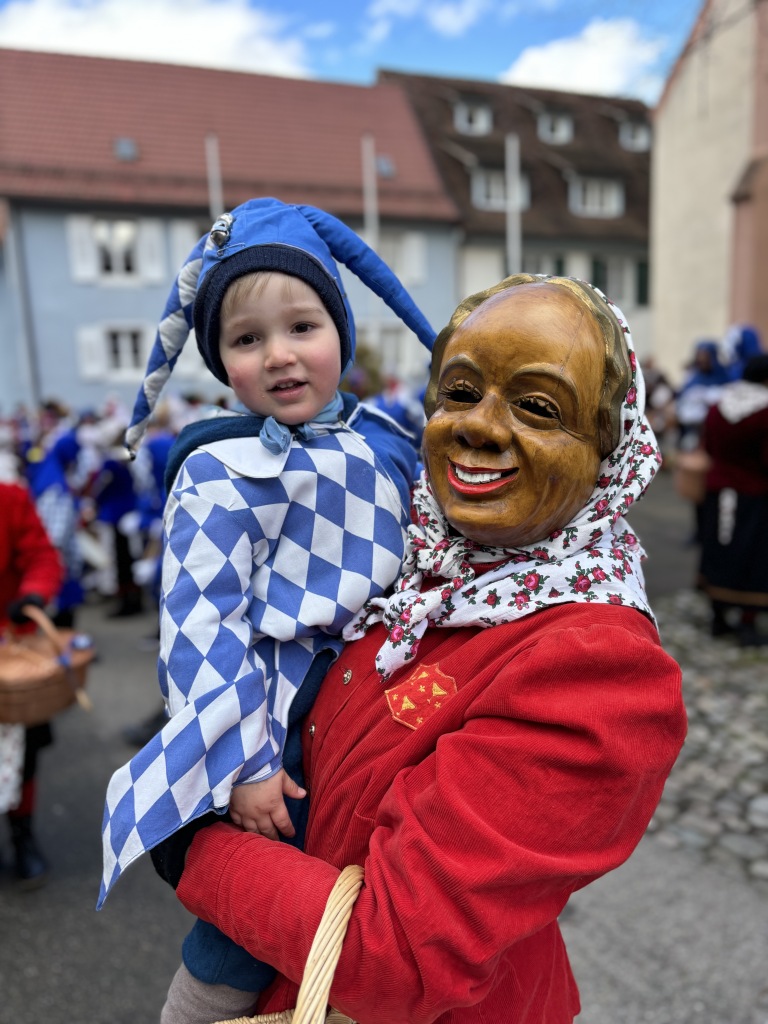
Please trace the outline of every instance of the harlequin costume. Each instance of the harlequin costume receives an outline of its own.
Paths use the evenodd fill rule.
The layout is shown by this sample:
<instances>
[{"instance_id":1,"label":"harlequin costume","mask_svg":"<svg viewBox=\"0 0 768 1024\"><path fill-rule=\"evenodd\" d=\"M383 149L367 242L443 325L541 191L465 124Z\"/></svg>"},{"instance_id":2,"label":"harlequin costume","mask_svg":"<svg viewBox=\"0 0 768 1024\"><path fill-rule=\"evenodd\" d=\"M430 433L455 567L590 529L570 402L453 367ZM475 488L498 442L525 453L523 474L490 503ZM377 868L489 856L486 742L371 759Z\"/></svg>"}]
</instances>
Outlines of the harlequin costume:
<instances>
[{"instance_id":1,"label":"harlequin costume","mask_svg":"<svg viewBox=\"0 0 768 1024\"><path fill-rule=\"evenodd\" d=\"M578 995L556 919L572 893L627 859L647 827L686 732L680 669L661 647L642 581L642 549L622 516L642 494L659 466L658 448L644 415L644 386L626 332L634 375L623 404L620 443L603 461L593 494L568 525L536 544L511 550L481 546L450 530L424 476L416 490L406 561L391 596L373 600L344 635L355 636L327 675L302 734L310 808L304 852L217 823L194 836L176 893L184 905L276 968L279 976L258 1002L258 1012L274 1012L295 1005L297 988L324 905L343 865L363 864L366 881L354 907L330 995L332 1005L363 1024L392 1022L567 1024L579 1011ZM273 880L267 905L252 886L254 876Z\"/></svg>"},{"instance_id":2,"label":"harlequin costume","mask_svg":"<svg viewBox=\"0 0 768 1024\"><path fill-rule=\"evenodd\" d=\"M390 420L370 410L352 411L339 393L312 423L289 429L268 416L224 417L217 426L195 424L192 449L180 464L172 453L165 527L161 608L160 685L173 717L165 727L109 782L104 820L104 872L99 907L125 866L182 826L211 810L225 811L233 783L266 779L280 769L290 705L315 657L328 649L338 653L340 630L371 594L381 593L396 576L403 552L409 487L416 457L407 435ZM333 319L340 337L342 373L354 356L354 322L333 257L342 260L395 311L428 347L435 334L390 270L348 227L321 211L268 199L250 201L222 218L192 252L172 290L127 438L129 448L138 445L158 397L192 325L204 360L219 381L228 382L217 344L223 294L235 279L258 269L299 276L316 290ZM224 432L207 442L201 435L212 429Z\"/></svg>"}]
</instances>

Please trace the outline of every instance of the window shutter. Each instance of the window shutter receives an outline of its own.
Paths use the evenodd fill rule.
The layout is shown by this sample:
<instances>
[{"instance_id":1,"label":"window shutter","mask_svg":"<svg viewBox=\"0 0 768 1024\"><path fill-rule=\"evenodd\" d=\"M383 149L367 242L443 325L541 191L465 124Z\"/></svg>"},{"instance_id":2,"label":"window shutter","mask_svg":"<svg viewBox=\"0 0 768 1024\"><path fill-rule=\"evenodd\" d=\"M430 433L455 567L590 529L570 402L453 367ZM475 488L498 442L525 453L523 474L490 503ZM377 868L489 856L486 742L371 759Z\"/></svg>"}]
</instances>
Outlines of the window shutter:
<instances>
[{"instance_id":1,"label":"window shutter","mask_svg":"<svg viewBox=\"0 0 768 1024\"><path fill-rule=\"evenodd\" d=\"M411 287L424 284L426 276L426 238L422 232L412 231L405 231L402 237L401 254L401 279L406 287Z\"/></svg>"},{"instance_id":2,"label":"window shutter","mask_svg":"<svg viewBox=\"0 0 768 1024\"><path fill-rule=\"evenodd\" d=\"M92 283L98 280L99 273L97 248L93 234L91 217L82 215L72 215L67 218L67 239L72 280L79 283Z\"/></svg>"},{"instance_id":3,"label":"window shutter","mask_svg":"<svg viewBox=\"0 0 768 1024\"><path fill-rule=\"evenodd\" d=\"M170 243L171 265L173 276L177 273L198 241L201 234L198 230L195 221L177 219L170 222Z\"/></svg>"},{"instance_id":4,"label":"window shutter","mask_svg":"<svg viewBox=\"0 0 768 1024\"><path fill-rule=\"evenodd\" d=\"M146 218L139 221L137 248L139 276L144 283L162 283L166 281L168 276L166 266L163 225L161 219Z\"/></svg>"},{"instance_id":5,"label":"window shutter","mask_svg":"<svg viewBox=\"0 0 768 1024\"><path fill-rule=\"evenodd\" d=\"M105 380L108 371L107 356L107 345L104 331L99 327L94 325L80 326L77 333L78 368L82 379L88 381Z\"/></svg>"}]
</instances>

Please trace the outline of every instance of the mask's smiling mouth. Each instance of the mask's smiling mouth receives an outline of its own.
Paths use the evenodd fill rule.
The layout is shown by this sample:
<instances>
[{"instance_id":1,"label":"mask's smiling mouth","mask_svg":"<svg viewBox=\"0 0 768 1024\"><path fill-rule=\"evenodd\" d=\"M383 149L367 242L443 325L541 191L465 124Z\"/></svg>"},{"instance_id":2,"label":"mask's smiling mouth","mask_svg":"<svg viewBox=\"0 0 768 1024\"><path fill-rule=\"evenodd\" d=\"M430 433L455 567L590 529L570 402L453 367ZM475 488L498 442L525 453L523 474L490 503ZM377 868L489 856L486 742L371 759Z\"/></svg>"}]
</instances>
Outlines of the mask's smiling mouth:
<instances>
[{"instance_id":1,"label":"mask's smiling mouth","mask_svg":"<svg viewBox=\"0 0 768 1024\"><path fill-rule=\"evenodd\" d=\"M470 469L449 461L447 475L450 486L456 491L463 494L475 494L486 493L503 487L515 478L518 472L517 468L506 470Z\"/></svg>"}]
</instances>

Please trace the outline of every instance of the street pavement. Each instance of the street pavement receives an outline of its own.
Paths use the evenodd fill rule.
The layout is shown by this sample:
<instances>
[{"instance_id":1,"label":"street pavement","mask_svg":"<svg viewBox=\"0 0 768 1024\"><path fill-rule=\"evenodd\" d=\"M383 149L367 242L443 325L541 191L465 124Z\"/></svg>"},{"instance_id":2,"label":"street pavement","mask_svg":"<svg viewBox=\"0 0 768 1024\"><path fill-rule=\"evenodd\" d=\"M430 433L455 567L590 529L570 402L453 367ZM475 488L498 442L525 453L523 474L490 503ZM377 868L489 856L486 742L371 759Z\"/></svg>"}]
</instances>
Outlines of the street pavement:
<instances>
[{"instance_id":1,"label":"street pavement","mask_svg":"<svg viewBox=\"0 0 768 1024\"><path fill-rule=\"evenodd\" d=\"M107 606L95 602L84 609L79 627L93 635L100 655L88 678L93 712L74 707L56 719L56 744L41 756L38 835L54 867L47 887L27 894L17 890L9 869L5 830L0 826L0 852L7 864L0 872L0 1024L156 1024L169 980L178 964L180 943L192 920L144 857L126 872L101 912L95 912L101 869L100 830L104 794L109 777L133 752L121 741L120 729L149 715L158 706L154 650L142 648L142 639L152 634L155 624L151 614L110 621ZM768 898L765 891L723 865L701 863L690 850L669 847L660 835L649 832L626 865L575 895L563 916L563 929L582 996L581 1024L768 1024ZM669 475L664 472L629 518L649 553L645 573L652 598L692 588L697 551L688 542L692 524L691 509L676 498Z\"/></svg>"}]
</instances>

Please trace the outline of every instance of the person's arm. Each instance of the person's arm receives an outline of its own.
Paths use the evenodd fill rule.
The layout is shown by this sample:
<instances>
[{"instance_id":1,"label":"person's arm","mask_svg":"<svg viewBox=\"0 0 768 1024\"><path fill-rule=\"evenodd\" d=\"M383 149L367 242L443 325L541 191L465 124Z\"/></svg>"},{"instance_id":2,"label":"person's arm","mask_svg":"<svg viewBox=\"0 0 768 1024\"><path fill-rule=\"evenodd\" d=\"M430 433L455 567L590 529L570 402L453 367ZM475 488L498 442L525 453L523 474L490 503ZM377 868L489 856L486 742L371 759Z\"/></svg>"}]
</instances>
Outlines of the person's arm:
<instances>
[{"instance_id":1,"label":"person's arm","mask_svg":"<svg viewBox=\"0 0 768 1024\"><path fill-rule=\"evenodd\" d=\"M58 594L64 578L64 569L59 555L48 536L28 492L19 487L3 497L8 499L6 513L11 519L11 535L13 539L13 563L19 578L16 603L23 603L24 597L37 596L41 607L47 604Z\"/></svg>"},{"instance_id":2,"label":"person's arm","mask_svg":"<svg viewBox=\"0 0 768 1024\"><path fill-rule=\"evenodd\" d=\"M377 810L365 866L365 884L355 906L331 993L333 1006L373 1024L402 1020L426 1024L451 1008L479 1003L494 984L501 959L516 943L554 921L572 892L624 862L643 835L686 732L678 667L646 633L600 624L589 628L553 630L505 666L503 648L482 666L490 681L459 730L442 736L433 755L397 775ZM312 938L338 871L335 865L217 824L195 836L177 892L186 909L210 922L296 983L301 978ZM253 878L269 879L268 901Z\"/></svg>"}]
</instances>

